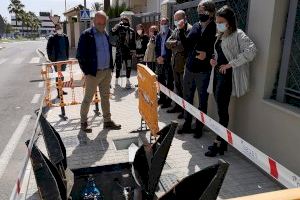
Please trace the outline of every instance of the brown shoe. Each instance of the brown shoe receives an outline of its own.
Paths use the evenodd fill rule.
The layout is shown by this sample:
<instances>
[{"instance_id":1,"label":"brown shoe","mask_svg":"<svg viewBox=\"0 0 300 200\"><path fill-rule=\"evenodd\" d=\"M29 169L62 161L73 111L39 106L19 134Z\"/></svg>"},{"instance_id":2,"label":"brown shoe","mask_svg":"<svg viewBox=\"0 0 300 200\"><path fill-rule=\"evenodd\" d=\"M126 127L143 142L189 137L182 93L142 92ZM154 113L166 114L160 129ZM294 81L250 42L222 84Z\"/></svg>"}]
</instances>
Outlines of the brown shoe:
<instances>
[{"instance_id":1,"label":"brown shoe","mask_svg":"<svg viewBox=\"0 0 300 200\"><path fill-rule=\"evenodd\" d=\"M86 121L85 123L81 123L81 130L87 133L92 133L92 129L88 127L88 123Z\"/></svg>"},{"instance_id":2,"label":"brown shoe","mask_svg":"<svg viewBox=\"0 0 300 200\"><path fill-rule=\"evenodd\" d=\"M116 124L114 121L110 121L108 122L104 122L104 129L116 130L120 130L121 129L121 125L120 124Z\"/></svg>"}]
</instances>

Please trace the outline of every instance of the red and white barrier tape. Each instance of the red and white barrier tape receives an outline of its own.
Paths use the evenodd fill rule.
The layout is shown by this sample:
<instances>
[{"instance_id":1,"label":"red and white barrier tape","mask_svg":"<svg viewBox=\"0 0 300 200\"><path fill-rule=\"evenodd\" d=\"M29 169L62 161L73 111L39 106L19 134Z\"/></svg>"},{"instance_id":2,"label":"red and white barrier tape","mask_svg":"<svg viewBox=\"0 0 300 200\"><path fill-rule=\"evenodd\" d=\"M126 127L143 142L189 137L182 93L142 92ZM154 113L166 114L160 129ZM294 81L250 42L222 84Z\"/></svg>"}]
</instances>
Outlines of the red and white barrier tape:
<instances>
[{"instance_id":1,"label":"red and white barrier tape","mask_svg":"<svg viewBox=\"0 0 300 200\"><path fill-rule=\"evenodd\" d=\"M235 134L231 131L224 127L204 113L196 108L160 83L158 83L160 91L162 92L187 111L221 137L225 140L235 148L241 153L248 158L263 170L270 175L276 180L286 187L291 188L300 187L300 177L283 166L270 157L259 150Z\"/></svg>"},{"instance_id":2,"label":"red and white barrier tape","mask_svg":"<svg viewBox=\"0 0 300 200\"><path fill-rule=\"evenodd\" d=\"M36 140L35 141L38 131L38 129L39 119L42 113L42 110L44 101L44 97L45 93L44 93L39 109L35 123L34 129L34 133L32 135L30 139L30 142L27 148L27 152L25 157L23 163L22 167L18 175L17 180L14 187L10 197L10 200L16 200L20 199L21 195L21 189L23 182L24 178L28 163L29 163L30 156L33 145L33 144Z\"/></svg>"}]
</instances>

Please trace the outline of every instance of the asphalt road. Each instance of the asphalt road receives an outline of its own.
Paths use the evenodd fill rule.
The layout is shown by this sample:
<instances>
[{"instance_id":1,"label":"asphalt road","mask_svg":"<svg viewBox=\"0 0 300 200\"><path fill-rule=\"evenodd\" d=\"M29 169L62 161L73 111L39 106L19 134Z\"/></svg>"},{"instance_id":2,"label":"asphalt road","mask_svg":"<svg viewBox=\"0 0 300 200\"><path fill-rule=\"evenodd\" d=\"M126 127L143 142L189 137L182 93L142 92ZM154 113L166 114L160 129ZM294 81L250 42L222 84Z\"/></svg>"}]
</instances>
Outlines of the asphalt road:
<instances>
[{"instance_id":1,"label":"asphalt road","mask_svg":"<svg viewBox=\"0 0 300 200\"><path fill-rule=\"evenodd\" d=\"M9 199L9 198L18 174L27 151L26 147L24 143L32 135L34 125L36 118L34 111L39 107L43 92L43 83L40 75L42 59L39 58L35 51L38 47L45 51L46 41L29 41L0 44L4 48L0 49L0 200Z\"/></svg>"}]
</instances>

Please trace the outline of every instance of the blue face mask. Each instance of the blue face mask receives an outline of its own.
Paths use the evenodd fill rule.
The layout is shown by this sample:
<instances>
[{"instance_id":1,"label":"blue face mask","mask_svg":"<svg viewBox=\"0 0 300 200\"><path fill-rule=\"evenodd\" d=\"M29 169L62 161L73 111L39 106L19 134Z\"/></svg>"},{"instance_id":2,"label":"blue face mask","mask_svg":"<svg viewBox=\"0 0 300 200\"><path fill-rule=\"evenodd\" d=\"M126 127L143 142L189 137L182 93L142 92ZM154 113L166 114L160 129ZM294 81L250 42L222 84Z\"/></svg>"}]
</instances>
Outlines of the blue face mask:
<instances>
[{"instance_id":1,"label":"blue face mask","mask_svg":"<svg viewBox=\"0 0 300 200\"><path fill-rule=\"evenodd\" d=\"M217 27L217 30L222 33L226 32L227 30L226 23L216 23Z\"/></svg>"}]
</instances>

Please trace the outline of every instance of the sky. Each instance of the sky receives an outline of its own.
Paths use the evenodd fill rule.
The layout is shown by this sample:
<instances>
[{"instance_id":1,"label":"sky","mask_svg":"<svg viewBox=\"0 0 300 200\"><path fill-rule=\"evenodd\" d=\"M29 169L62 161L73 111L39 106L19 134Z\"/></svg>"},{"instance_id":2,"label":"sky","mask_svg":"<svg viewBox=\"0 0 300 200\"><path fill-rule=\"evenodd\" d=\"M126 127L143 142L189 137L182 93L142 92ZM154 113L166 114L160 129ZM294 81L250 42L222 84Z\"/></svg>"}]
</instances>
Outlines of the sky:
<instances>
[{"instance_id":1,"label":"sky","mask_svg":"<svg viewBox=\"0 0 300 200\"><path fill-rule=\"evenodd\" d=\"M53 15L56 14L61 16L61 19L64 19L63 14L65 10L65 1L63 0L21 0L21 1L25 6L25 10L30 11L32 11L36 13L37 16L40 11L45 12L52 12ZM7 9L8 5L10 4L10 0L0 0L0 14L10 22L10 15ZM79 4L84 4L84 0L66 0L67 2L67 10L70 8L75 6ZM91 7L91 6L94 2L98 2L102 3L104 1L102 0L87 0L87 7Z\"/></svg>"}]
</instances>

